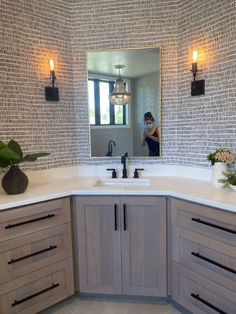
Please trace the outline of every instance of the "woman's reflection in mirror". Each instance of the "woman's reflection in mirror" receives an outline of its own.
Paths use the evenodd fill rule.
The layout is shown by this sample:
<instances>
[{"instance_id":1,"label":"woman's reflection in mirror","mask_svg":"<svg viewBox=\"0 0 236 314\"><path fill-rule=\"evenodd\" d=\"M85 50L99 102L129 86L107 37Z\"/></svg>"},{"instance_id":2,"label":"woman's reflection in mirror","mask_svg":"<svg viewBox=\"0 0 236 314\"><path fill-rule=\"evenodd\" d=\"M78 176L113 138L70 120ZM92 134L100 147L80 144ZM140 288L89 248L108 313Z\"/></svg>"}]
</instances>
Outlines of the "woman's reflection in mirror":
<instances>
[{"instance_id":1,"label":"woman's reflection in mirror","mask_svg":"<svg viewBox=\"0 0 236 314\"><path fill-rule=\"evenodd\" d=\"M144 129L141 134L141 145L143 146L147 145L149 150L149 156L160 156L160 141L159 128L154 125L155 120L151 112L146 112L144 115Z\"/></svg>"}]
</instances>

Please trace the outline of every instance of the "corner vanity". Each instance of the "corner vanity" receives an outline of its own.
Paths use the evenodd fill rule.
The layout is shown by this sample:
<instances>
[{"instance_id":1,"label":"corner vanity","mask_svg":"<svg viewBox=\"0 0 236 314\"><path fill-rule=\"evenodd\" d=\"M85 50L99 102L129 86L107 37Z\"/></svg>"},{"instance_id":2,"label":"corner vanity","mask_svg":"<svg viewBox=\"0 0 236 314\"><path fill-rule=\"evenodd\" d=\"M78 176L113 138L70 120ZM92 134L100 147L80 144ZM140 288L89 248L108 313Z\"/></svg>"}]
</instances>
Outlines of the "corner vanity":
<instances>
[{"instance_id":1,"label":"corner vanity","mask_svg":"<svg viewBox=\"0 0 236 314\"><path fill-rule=\"evenodd\" d=\"M0 215L0 252L1 256L0 269L0 296L1 314L12 313L36 313L77 292L88 295L114 295L171 298L184 308L195 314L212 313L236 314L236 195L230 191L217 191L206 182L190 179L171 177L151 178L149 186L121 186L111 187L95 185L102 178L94 177L87 178L72 177L36 186L24 194L12 197L1 194Z\"/></svg>"}]
</instances>

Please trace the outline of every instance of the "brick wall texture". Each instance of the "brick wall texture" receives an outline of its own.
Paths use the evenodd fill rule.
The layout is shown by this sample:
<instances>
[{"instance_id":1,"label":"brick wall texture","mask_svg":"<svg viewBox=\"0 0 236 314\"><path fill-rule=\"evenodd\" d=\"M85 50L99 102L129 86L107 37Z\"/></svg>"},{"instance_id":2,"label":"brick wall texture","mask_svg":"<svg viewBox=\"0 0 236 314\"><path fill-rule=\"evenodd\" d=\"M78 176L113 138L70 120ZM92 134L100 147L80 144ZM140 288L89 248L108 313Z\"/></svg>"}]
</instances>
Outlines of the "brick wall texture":
<instances>
[{"instance_id":1,"label":"brick wall texture","mask_svg":"<svg viewBox=\"0 0 236 314\"><path fill-rule=\"evenodd\" d=\"M206 154L219 147L227 147L236 152L236 128L235 124L236 112L236 2L232 0L195 0L133 0L129 1L119 0L54 0L0 0L0 139L8 140L12 137L20 142L25 152L47 151L52 154L25 168L36 169L83 164L103 164L107 162L106 158L90 158L90 146L87 101L87 85L86 52L101 49L128 48L158 46L162 47L162 157L157 159L132 158L131 162L148 164L153 163L178 164L207 167ZM199 65L203 70L198 77L206 80L206 96L190 97L191 67L191 51L196 48L203 52ZM56 61L56 73L60 96L59 103L45 101L44 88L48 83L48 57L54 57ZM111 159L114 164L119 163L119 159Z\"/></svg>"}]
</instances>

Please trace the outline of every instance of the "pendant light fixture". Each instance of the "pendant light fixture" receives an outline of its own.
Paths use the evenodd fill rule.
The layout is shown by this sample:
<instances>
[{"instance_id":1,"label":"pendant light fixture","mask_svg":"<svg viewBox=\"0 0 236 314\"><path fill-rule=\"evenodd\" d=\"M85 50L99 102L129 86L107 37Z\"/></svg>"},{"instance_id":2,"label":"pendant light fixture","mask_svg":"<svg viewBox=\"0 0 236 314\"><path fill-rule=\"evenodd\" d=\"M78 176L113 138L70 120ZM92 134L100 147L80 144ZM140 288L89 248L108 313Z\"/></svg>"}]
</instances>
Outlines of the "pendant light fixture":
<instances>
[{"instance_id":1,"label":"pendant light fixture","mask_svg":"<svg viewBox=\"0 0 236 314\"><path fill-rule=\"evenodd\" d=\"M113 105L125 105L129 103L131 99L131 93L127 92L126 90L124 81L121 77L120 71L126 66L123 65L115 65L114 67L119 70L119 78L116 80L113 92L111 94L109 97L110 101Z\"/></svg>"}]
</instances>

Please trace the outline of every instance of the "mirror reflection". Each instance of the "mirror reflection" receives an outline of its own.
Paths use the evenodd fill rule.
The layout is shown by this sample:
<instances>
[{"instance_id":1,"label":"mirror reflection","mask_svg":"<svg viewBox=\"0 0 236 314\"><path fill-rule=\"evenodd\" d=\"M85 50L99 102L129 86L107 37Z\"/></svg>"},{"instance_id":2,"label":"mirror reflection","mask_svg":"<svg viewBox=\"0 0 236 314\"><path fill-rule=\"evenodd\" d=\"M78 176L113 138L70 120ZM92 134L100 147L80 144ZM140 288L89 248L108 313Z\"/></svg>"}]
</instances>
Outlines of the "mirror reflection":
<instances>
[{"instance_id":1,"label":"mirror reflection","mask_svg":"<svg viewBox=\"0 0 236 314\"><path fill-rule=\"evenodd\" d=\"M156 157L160 156L161 139L161 116L160 57L161 51L159 47L154 47L150 48L117 50L88 52L87 57L88 79L88 93L91 145L91 157L110 157L121 156L126 150L129 156Z\"/></svg>"}]
</instances>

